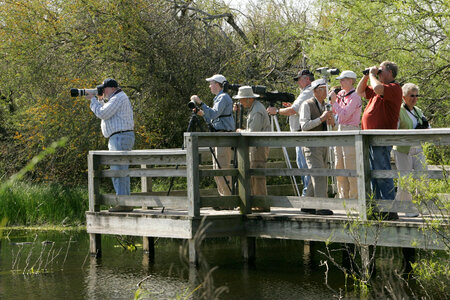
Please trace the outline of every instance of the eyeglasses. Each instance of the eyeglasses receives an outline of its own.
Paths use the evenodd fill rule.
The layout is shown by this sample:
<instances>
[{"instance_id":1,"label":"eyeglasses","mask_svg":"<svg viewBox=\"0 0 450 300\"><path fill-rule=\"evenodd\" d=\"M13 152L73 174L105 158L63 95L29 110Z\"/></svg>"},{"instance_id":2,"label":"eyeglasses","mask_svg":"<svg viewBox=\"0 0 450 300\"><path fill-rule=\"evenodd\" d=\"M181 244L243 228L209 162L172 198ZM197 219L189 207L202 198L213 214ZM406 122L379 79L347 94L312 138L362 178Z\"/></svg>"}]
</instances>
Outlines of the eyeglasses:
<instances>
[{"instance_id":1,"label":"eyeglasses","mask_svg":"<svg viewBox=\"0 0 450 300\"><path fill-rule=\"evenodd\" d=\"M419 97L421 96L417 94L415 95L409 95L409 97Z\"/></svg>"}]
</instances>

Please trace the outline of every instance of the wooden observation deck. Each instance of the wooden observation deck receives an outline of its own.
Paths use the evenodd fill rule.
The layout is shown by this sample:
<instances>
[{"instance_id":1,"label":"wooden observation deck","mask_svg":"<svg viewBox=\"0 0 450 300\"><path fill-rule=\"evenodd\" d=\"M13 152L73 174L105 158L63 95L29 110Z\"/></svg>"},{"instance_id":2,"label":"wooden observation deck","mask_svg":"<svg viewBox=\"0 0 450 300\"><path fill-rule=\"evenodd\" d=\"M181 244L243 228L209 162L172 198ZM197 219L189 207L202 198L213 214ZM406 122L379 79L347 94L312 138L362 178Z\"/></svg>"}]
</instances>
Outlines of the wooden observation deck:
<instances>
[{"instance_id":1,"label":"wooden observation deck","mask_svg":"<svg viewBox=\"0 0 450 300\"><path fill-rule=\"evenodd\" d=\"M143 236L145 250L152 249L154 237L187 239L189 243L190 260L193 264L196 260L196 235L202 230L206 237L240 236L244 258L254 257L255 237L348 243L355 243L355 229L360 242L367 245L431 249L445 249L443 238L431 230L423 230L430 220L438 221L439 228L448 232L449 221L448 212L431 201L425 203L429 214L416 218L405 218L402 213L416 211L414 204L389 201L375 200L377 207L383 211L400 212L400 219L396 221L371 221L367 218L371 178L396 178L410 174L414 177L442 178L446 176L443 170L430 170L423 172L393 171L371 171L369 165L369 146L420 145L425 142L443 146L450 145L450 128L421 130L375 130L369 131L317 132L213 133L185 133L185 149L114 151L89 151L89 210L86 214L91 254L101 255L101 234ZM287 168L271 161L266 169L251 169L249 161L249 147L268 146L273 151L282 147L300 146L356 146L357 170ZM358 199L317 198L296 196L291 188L285 189L283 193L273 191L269 185L267 196L252 196L250 192L250 179L252 175L269 176L296 176L307 175L330 176L356 176L358 184ZM142 192L126 196L99 194L100 179L123 176L142 177ZM211 156L207 147L235 147L237 152L238 168L214 170L202 163L201 154ZM221 197L199 189L201 177L224 176L236 176L238 183L238 194ZM151 177L187 177L187 190L165 193L149 191L147 184ZM305 215L300 212L301 207L334 210L334 216ZM122 205L137 207L131 212L111 212L99 209L103 206ZM130 169L117 171L105 169L105 165L130 164ZM251 207L270 206L271 212L252 213ZM227 207L239 209L215 211L211 207Z\"/></svg>"}]
</instances>

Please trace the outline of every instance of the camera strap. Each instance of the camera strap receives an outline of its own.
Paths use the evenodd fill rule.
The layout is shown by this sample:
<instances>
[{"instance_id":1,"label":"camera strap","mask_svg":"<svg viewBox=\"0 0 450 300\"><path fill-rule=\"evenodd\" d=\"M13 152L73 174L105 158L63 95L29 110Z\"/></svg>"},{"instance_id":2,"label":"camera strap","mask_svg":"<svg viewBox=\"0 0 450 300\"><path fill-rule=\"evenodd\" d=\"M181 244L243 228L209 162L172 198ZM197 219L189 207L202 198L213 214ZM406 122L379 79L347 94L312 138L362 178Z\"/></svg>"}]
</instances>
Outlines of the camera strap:
<instances>
[{"instance_id":1,"label":"camera strap","mask_svg":"<svg viewBox=\"0 0 450 300\"><path fill-rule=\"evenodd\" d=\"M422 125L423 124L423 120L420 116L415 107L413 107L414 112L411 111L406 104L407 103L403 103L403 107L412 115L415 117L418 123L418 124ZM425 117L424 115L423 118L425 118L426 121L428 121Z\"/></svg>"},{"instance_id":2,"label":"camera strap","mask_svg":"<svg viewBox=\"0 0 450 300\"><path fill-rule=\"evenodd\" d=\"M348 96L355 92L355 89L352 90L346 94L344 95L337 95L339 100L341 100L344 105L347 105L348 103L348 101L344 101Z\"/></svg>"}]
</instances>

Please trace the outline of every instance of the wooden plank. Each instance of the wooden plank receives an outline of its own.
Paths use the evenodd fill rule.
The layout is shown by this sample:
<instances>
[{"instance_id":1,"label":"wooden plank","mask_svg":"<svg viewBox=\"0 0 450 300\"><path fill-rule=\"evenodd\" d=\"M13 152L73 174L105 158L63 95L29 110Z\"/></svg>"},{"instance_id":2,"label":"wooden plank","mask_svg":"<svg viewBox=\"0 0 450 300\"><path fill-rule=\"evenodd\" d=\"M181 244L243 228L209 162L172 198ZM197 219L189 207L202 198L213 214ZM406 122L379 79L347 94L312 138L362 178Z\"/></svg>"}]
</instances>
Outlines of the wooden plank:
<instances>
[{"instance_id":1,"label":"wooden plank","mask_svg":"<svg viewBox=\"0 0 450 300\"><path fill-rule=\"evenodd\" d=\"M99 203L106 205L110 205L117 206L115 205L131 206L135 207L139 206L150 207L167 207L179 209L187 209L188 205L187 196L163 196L143 194L138 194L134 193L131 195L122 195L108 194L102 195L102 199Z\"/></svg>"},{"instance_id":2,"label":"wooden plank","mask_svg":"<svg viewBox=\"0 0 450 300\"><path fill-rule=\"evenodd\" d=\"M305 217L282 217L259 215L248 215L246 224L247 236L254 237L299 240L325 241L335 243L355 243L355 237L346 229L345 224L351 223L351 220L335 220L331 217L319 220ZM446 246L441 237L430 231L422 232L422 224L418 223L414 224L403 224L400 222L386 221L382 226L368 225L373 223L361 223L354 229L359 237L358 240L362 243L369 245L377 244L378 246L395 247L411 247L425 249L443 250Z\"/></svg>"},{"instance_id":3,"label":"wooden plank","mask_svg":"<svg viewBox=\"0 0 450 300\"><path fill-rule=\"evenodd\" d=\"M192 133L185 133L185 143L187 154L186 153L187 169L187 185L188 207L188 213L190 217L200 217L200 195L199 186L200 182L199 171L198 137L189 135Z\"/></svg>"},{"instance_id":4,"label":"wooden plank","mask_svg":"<svg viewBox=\"0 0 450 300\"><path fill-rule=\"evenodd\" d=\"M416 213L419 208L426 212L432 214L436 217L449 216L450 210L445 209L443 205L437 206L432 200L424 202L419 205L409 201L385 200L376 200L377 207L380 211L393 212L405 212Z\"/></svg>"},{"instance_id":5,"label":"wooden plank","mask_svg":"<svg viewBox=\"0 0 450 300\"><path fill-rule=\"evenodd\" d=\"M151 165L186 165L186 158L185 154L169 155L152 155L140 156L136 154L132 151L128 151L126 155L116 155L114 156L110 155L108 156L102 155L100 160L100 164L105 165L140 165L144 164Z\"/></svg>"},{"instance_id":6,"label":"wooden plank","mask_svg":"<svg viewBox=\"0 0 450 300\"><path fill-rule=\"evenodd\" d=\"M317 136L317 131L314 135L316 136L309 135L311 132L302 132L300 133L294 133L299 136L283 137L285 136L269 136L263 139L259 137L253 136L248 137L249 142L249 146L261 147L263 146L274 147L278 147L282 145L286 147L293 147L301 145L301 146L314 147L341 146L354 146L354 136L339 136L339 138L331 135ZM322 132L325 134L326 132Z\"/></svg>"},{"instance_id":7,"label":"wooden plank","mask_svg":"<svg viewBox=\"0 0 450 300\"><path fill-rule=\"evenodd\" d=\"M254 195L252 198L252 206L262 206L263 203L270 203L271 207L299 208L305 207L319 209L344 210L353 210L357 211L358 207L358 203L357 199L341 199L333 198L311 197L283 196L258 196Z\"/></svg>"},{"instance_id":8,"label":"wooden plank","mask_svg":"<svg viewBox=\"0 0 450 300\"><path fill-rule=\"evenodd\" d=\"M355 138L355 142L357 177L358 201L358 206L357 210L359 211L360 217L363 220L367 220L367 214L366 199L370 190L370 175L369 148L368 137L361 135L356 135Z\"/></svg>"},{"instance_id":9,"label":"wooden plank","mask_svg":"<svg viewBox=\"0 0 450 300\"><path fill-rule=\"evenodd\" d=\"M225 169L218 169L212 170L214 169L208 170L199 170L199 176L202 177L222 176L237 176L239 173L238 169L231 168L229 169L223 168Z\"/></svg>"},{"instance_id":10,"label":"wooden plank","mask_svg":"<svg viewBox=\"0 0 450 300\"><path fill-rule=\"evenodd\" d=\"M237 195L232 195L230 196L206 196L200 197L200 206L203 207L224 207L231 208L238 207L240 203L240 197Z\"/></svg>"},{"instance_id":11,"label":"wooden plank","mask_svg":"<svg viewBox=\"0 0 450 300\"><path fill-rule=\"evenodd\" d=\"M164 168L140 169L131 168L127 170L102 170L95 173L97 177L108 177L106 178L115 177L123 177L127 176L134 177L186 177L187 173L186 169Z\"/></svg>"},{"instance_id":12,"label":"wooden plank","mask_svg":"<svg viewBox=\"0 0 450 300\"><path fill-rule=\"evenodd\" d=\"M300 169L296 168L288 169L271 169L255 168L250 170L250 175L255 176L299 176L303 175L320 176L337 176L356 177L357 175L356 170L338 169L319 168L311 169Z\"/></svg>"},{"instance_id":13,"label":"wooden plank","mask_svg":"<svg viewBox=\"0 0 450 300\"><path fill-rule=\"evenodd\" d=\"M413 178L418 179L424 178L437 179L442 179L445 177L443 171L413 171L393 170L372 170L371 173L371 177L374 178L398 178L400 174L401 177L412 175Z\"/></svg>"},{"instance_id":14,"label":"wooden plank","mask_svg":"<svg viewBox=\"0 0 450 300\"><path fill-rule=\"evenodd\" d=\"M86 228L88 233L121 235L140 236L147 236L171 238L180 238L187 239L192 238L192 230L191 221L186 218L161 218L150 215L143 215L136 213L106 213L108 212L92 213L86 213Z\"/></svg>"}]
</instances>

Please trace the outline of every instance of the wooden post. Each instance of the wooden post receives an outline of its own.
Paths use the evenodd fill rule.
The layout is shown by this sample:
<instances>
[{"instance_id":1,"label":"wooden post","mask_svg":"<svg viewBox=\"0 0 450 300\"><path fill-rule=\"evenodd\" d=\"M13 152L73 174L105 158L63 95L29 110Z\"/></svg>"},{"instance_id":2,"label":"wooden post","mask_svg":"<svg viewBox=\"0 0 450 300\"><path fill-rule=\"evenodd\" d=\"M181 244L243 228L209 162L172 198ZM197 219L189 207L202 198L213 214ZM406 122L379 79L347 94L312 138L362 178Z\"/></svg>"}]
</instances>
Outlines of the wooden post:
<instances>
[{"instance_id":1,"label":"wooden post","mask_svg":"<svg viewBox=\"0 0 450 300\"><path fill-rule=\"evenodd\" d=\"M199 173L199 163L198 140L198 136L192 135L192 133L188 133L185 135L186 155L187 184L188 209L188 213L189 217L200 217L200 204ZM196 234L193 232L193 236Z\"/></svg>"},{"instance_id":2,"label":"wooden post","mask_svg":"<svg viewBox=\"0 0 450 300\"><path fill-rule=\"evenodd\" d=\"M368 281L369 277L370 259L370 255L369 246L367 245L362 245L360 246L361 256L361 261L363 273L363 279L364 281Z\"/></svg>"},{"instance_id":3,"label":"wooden post","mask_svg":"<svg viewBox=\"0 0 450 300\"><path fill-rule=\"evenodd\" d=\"M243 258L246 263L254 263L255 261L256 255L256 238L252 237L248 237L244 236L245 237L241 237L241 244L242 254Z\"/></svg>"},{"instance_id":4,"label":"wooden post","mask_svg":"<svg viewBox=\"0 0 450 300\"><path fill-rule=\"evenodd\" d=\"M415 261L415 249L413 248L402 248L402 252L404 257L403 261L404 269L404 274L409 274L412 270L411 262L412 263L416 262Z\"/></svg>"},{"instance_id":5,"label":"wooden post","mask_svg":"<svg viewBox=\"0 0 450 300\"><path fill-rule=\"evenodd\" d=\"M148 256L154 256L154 237L143 237L143 251L148 254L150 255Z\"/></svg>"},{"instance_id":6,"label":"wooden post","mask_svg":"<svg viewBox=\"0 0 450 300\"><path fill-rule=\"evenodd\" d=\"M357 135L355 135L356 165L357 176L358 192L358 204L359 212L361 220L366 221L367 219L367 215L366 198L369 190L370 184L370 174L369 151L369 144L368 137L363 135L360 133Z\"/></svg>"},{"instance_id":7,"label":"wooden post","mask_svg":"<svg viewBox=\"0 0 450 300\"><path fill-rule=\"evenodd\" d=\"M241 214L251 214L251 178L249 170L250 169L249 152L248 140L245 136L240 136L237 151L238 169L239 173L238 178L238 187L240 199L241 200L240 209Z\"/></svg>"},{"instance_id":8,"label":"wooden post","mask_svg":"<svg viewBox=\"0 0 450 300\"><path fill-rule=\"evenodd\" d=\"M188 240L189 248L189 259L190 265L198 266L198 258L196 240L193 238Z\"/></svg>"},{"instance_id":9,"label":"wooden post","mask_svg":"<svg viewBox=\"0 0 450 300\"><path fill-rule=\"evenodd\" d=\"M89 212L100 212L100 205L98 204L100 196L99 191L99 178L95 176L95 172L99 169L99 163L98 156L92 155L94 154L89 153L88 158L88 184L89 206ZM89 233L90 241L90 255L97 257L101 257L101 234L95 234Z\"/></svg>"},{"instance_id":10,"label":"wooden post","mask_svg":"<svg viewBox=\"0 0 450 300\"><path fill-rule=\"evenodd\" d=\"M142 193L146 193L150 191L152 191L152 177L141 177L141 191ZM143 169L147 169L147 165L145 164L141 164L141 168ZM152 207L142 206L142 209L146 210L148 209L152 209Z\"/></svg>"}]
</instances>

